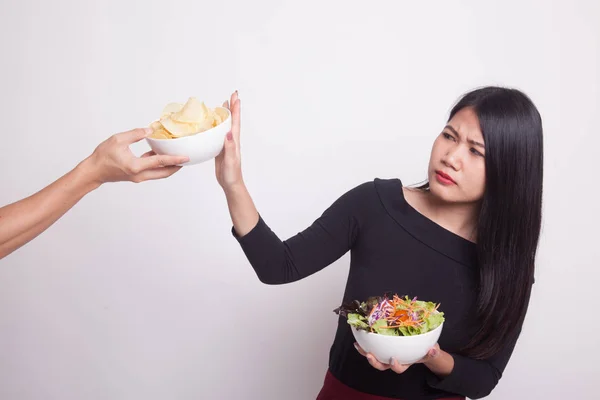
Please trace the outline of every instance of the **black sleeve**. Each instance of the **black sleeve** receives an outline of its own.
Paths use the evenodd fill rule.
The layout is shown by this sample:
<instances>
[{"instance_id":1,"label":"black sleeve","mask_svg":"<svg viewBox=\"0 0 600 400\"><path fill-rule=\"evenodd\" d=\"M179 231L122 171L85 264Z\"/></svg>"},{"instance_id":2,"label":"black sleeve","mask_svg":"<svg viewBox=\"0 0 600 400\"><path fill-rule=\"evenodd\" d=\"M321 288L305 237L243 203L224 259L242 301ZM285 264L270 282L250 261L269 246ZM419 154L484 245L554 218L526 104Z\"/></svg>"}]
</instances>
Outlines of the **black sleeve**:
<instances>
[{"instance_id":1,"label":"black sleeve","mask_svg":"<svg viewBox=\"0 0 600 400\"><path fill-rule=\"evenodd\" d=\"M430 372L428 379L428 384L433 387L442 390L462 395L472 399L479 399L489 395L499 382L512 354L523 326L524 315L518 325L517 332L512 340L509 340L502 350L487 360L478 360L466 357L458 354L450 353L454 359L454 368L450 375L440 378ZM527 303L529 301L531 290L527 297Z\"/></svg>"},{"instance_id":2,"label":"black sleeve","mask_svg":"<svg viewBox=\"0 0 600 400\"><path fill-rule=\"evenodd\" d=\"M500 379L502 374L502 369L498 368L493 362L482 360L476 360L456 354L450 353L454 359L454 368L450 375L443 378L439 378L431 372L428 378L428 384L433 387L445 391L462 395L472 399L479 399L488 396L495 387Z\"/></svg>"},{"instance_id":3,"label":"black sleeve","mask_svg":"<svg viewBox=\"0 0 600 400\"><path fill-rule=\"evenodd\" d=\"M261 282L269 284L281 284L293 282L304 278L319 271L337 260L350 250L359 231L361 218L359 214L369 196L368 192L374 192L373 182L360 185L347 192L338 199L310 226L303 231L288 239L283 241L270 229L261 216L256 226L247 234L240 238L233 228L232 233L237 240Z\"/></svg>"}]
</instances>

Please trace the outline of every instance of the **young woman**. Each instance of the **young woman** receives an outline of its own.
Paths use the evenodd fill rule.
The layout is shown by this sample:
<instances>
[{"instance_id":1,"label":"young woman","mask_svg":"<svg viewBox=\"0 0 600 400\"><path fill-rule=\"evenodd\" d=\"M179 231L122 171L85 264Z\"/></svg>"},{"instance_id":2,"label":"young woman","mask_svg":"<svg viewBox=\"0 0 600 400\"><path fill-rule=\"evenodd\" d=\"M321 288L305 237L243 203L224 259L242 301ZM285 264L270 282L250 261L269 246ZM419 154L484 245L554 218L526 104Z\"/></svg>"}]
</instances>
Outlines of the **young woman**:
<instances>
[{"instance_id":1,"label":"young woman","mask_svg":"<svg viewBox=\"0 0 600 400\"><path fill-rule=\"evenodd\" d=\"M240 158L240 101L236 92L231 99L233 126L222 153L216 160L216 176L225 193L233 224L233 233L261 281L267 284L282 284L299 280L326 267L350 250L351 262L343 303L391 292L442 303L446 321L439 342L422 361L409 366L396 363L382 364L358 347L344 318L340 318L330 353L329 370L318 398L323 400L376 399L475 399L487 396L497 384L507 364L521 330L534 280L534 265L541 225L543 150L541 117L531 100L518 90L487 86L464 95L452 109L448 121L433 144L428 169L428 183L416 188L405 187L399 179L378 179L359 185L341 196L306 230L284 241L280 240L259 214L243 182Z\"/></svg>"}]
</instances>

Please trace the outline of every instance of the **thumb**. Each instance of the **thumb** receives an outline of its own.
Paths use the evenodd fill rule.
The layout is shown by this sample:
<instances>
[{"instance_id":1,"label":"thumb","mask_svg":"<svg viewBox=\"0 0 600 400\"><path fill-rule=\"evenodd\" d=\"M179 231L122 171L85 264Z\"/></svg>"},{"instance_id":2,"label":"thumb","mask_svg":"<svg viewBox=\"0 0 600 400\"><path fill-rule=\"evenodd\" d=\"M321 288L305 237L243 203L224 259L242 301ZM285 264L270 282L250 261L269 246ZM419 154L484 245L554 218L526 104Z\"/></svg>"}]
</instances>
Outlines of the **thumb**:
<instances>
[{"instance_id":1,"label":"thumb","mask_svg":"<svg viewBox=\"0 0 600 400\"><path fill-rule=\"evenodd\" d=\"M227 133L225 140L224 147L225 159L227 160L234 161L236 156L236 147L235 140L234 140L232 132L231 131Z\"/></svg>"},{"instance_id":2,"label":"thumb","mask_svg":"<svg viewBox=\"0 0 600 400\"><path fill-rule=\"evenodd\" d=\"M439 355L439 350L434 347L435 348L430 349L429 351L423 359L422 362L430 361L431 360L435 358Z\"/></svg>"}]
</instances>

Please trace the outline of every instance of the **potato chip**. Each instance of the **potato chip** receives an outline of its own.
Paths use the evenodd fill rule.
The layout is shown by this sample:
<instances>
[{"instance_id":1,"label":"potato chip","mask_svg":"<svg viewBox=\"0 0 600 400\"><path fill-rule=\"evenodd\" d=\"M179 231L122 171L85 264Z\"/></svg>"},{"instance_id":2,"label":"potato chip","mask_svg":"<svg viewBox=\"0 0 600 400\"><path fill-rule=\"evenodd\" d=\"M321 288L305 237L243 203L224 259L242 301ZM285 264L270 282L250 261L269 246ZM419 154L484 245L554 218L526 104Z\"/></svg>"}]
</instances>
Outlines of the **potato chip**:
<instances>
[{"instance_id":1,"label":"potato chip","mask_svg":"<svg viewBox=\"0 0 600 400\"><path fill-rule=\"evenodd\" d=\"M217 127L216 126L223 122L219 114L214 111L213 110L212 115L214 119L213 126Z\"/></svg>"},{"instance_id":2,"label":"potato chip","mask_svg":"<svg viewBox=\"0 0 600 400\"><path fill-rule=\"evenodd\" d=\"M205 120L198 124L198 133L200 133L213 128L214 126L215 128L214 119L212 116L208 116Z\"/></svg>"},{"instance_id":3,"label":"potato chip","mask_svg":"<svg viewBox=\"0 0 600 400\"><path fill-rule=\"evenodd\" d=\"M175 121L168 116L166 117L162 117L160 121L163 127L173 136L177 137L188 136L199 132L199 124L182 123L182 122Z\"/></svg>"},{"instance_id":4,"label":"potato chip","mask_svg":"<svg viewBox=\"0 0 600 400\"><path fill-rule=\"evenodd\" d=\"M178 122L189 123L200 123L204 121L208 116L210 112L204 103L199 101L194 97L190 97L186 103L181 110L171 115L172 119Z\"/></svg>"},{"instance_id":5,"label":"potato chip","mask_svg":"<svg viewBox=\"0 0 600 400\"><path fill-rule=\"evenodd\" d=\"M169 139L173 137L165 130L161 128L156 130L150 135L151 138L158 139Z\"/></svg>"},{"instance_id":6,"label":"potato chip","mask_svg":"<svg viewBox=\"0 0 600 400\"><path fill-rule=\"evenodd\" d=\"M162 111L160 120L153 122L150 126L153 132L150 137L158 139L172 139L197 134L213 128L219 125L229 117L229 113L225 108L219 107L212 109L208 108L205 104L194 97L189 97L187 102L183 104L175 102L169 103Z\"/></svg>"},{"instance_id":7,"label":"potato chip","mask_svg":"<svg viewBox=\"0 0 600 400\"><path fill-rule=\"evenodd\" d=\"M162 128L162 126L159 121L155 121L151 123L150 126L149 126L152 131L155 131Z\"/></svg>"},{"instance_id":8,"label":"potato chip","mask_svg":"<svg viewBox=\"0 0 600 400\"><path fill-rule=\"evenodd\" d=\"M161 114L161 117L168 116L174 113L176 113L180 111L184 106L183 104L175 102L171 103L169 103L163 110Z\"/></svg>"},{"instance_id":9,"label":"potato chip","mask_svg":"<svg viewBox=\"0 0 600 400\"><path fill-rule=\"evenodd\" d=\"M224 121L229 117L229 113L227 109L222 107L218 107L214 109L215 113L219 115L222 121Z\"/></svg>"}]
</instances>

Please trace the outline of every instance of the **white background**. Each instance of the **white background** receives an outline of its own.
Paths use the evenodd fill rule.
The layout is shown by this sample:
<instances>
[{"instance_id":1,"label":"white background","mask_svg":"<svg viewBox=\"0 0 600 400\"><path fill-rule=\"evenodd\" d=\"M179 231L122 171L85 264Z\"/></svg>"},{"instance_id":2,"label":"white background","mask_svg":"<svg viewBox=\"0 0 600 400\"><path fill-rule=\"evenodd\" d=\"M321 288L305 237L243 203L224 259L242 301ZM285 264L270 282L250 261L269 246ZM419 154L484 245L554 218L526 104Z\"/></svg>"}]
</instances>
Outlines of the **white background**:
<instances>
[{"instance_id":1,"label":"white background","mask_svg":"<svg viewBox=\"0 0 600 400\"><path fill-rule=\"evenodd\" d=\"M72 168L110 134L148 124L168 102L195 97L217 106L237 88L243 101L243 162L245 177L258 208L272 228L284 239L305 228L343 192L369 179L399 177L407 184L424 180L431 144L443 125L452 104L463 92L486 83L518 87L530 95L542 113L545 131L545 212L534 297L521 339L502 379L489 399L592 399L597 392L598 264L597 223L598 117L600 109L600 4L596 1L456 1L422 2L388 1L159 1L155 0L83 1L2 0L0 11L0 112L1 118L0 205L31 195ZM214 178L213 162L184 169L168 180L138 184L111 184L94 191L42 236L0 262L0 399L312 399L320 389L337 320L332 311L340 300L348 269L347 255L320 273L297 283L276 287L261 285L230 232L230 222L223 195ZM148 150L144 142L134 147L136 154Z\"/></svg>"}]
</instances>

